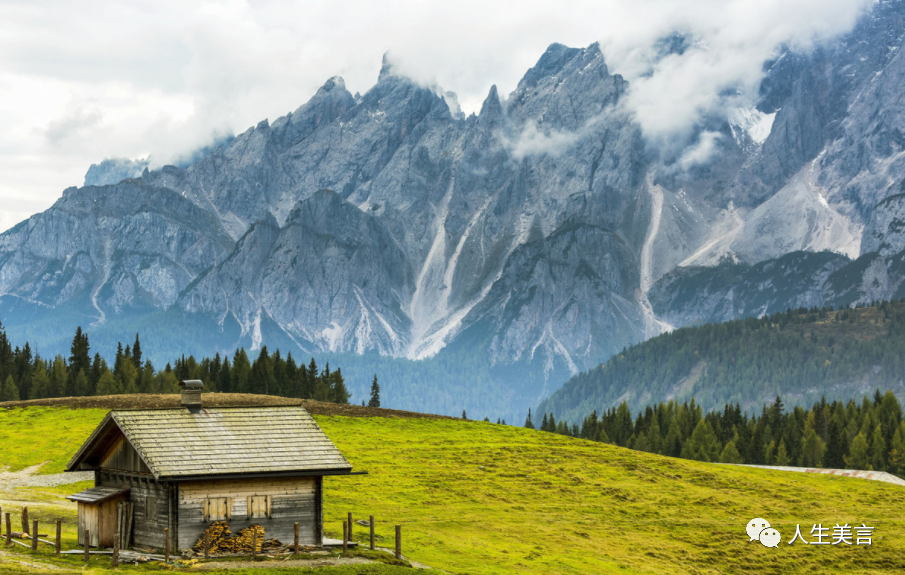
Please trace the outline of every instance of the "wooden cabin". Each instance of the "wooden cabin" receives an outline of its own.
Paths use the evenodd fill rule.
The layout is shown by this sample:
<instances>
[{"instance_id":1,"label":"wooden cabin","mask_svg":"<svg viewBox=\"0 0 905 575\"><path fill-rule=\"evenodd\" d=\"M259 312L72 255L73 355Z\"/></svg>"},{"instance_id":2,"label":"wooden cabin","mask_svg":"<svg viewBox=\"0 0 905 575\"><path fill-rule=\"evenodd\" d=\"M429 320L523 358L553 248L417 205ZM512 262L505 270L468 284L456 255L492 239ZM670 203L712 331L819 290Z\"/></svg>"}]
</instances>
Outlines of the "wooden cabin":
<instances>
[{"instance_id":1,"label":"wooden cabin","mask_svg":"<svg viewBox=\"0 0 905 575\"><path fill-rule=\"evenodd\" d=\"M95 471L95 487L67 498L78 502L79 544L84 544L83 533L88 528L91 546L111 546L117 528L131 532L131 540L123 544L163 549L165 529L169 529L171 550L186 550L196 543L213 521L227 521L232 533L256 523L264 528L266 539L275 538L288 545L294 541L294 523L299 523L299 545L321 545L323 541L323 476L352 474L352 467L302 406L205 408L201 404L201 381L182 381L182 408L171 409L115 410L108 414L69 462L66 471ZM126 527L116 516L123 503L131 503L131 523Z\"/></svg>"}]
</instances>

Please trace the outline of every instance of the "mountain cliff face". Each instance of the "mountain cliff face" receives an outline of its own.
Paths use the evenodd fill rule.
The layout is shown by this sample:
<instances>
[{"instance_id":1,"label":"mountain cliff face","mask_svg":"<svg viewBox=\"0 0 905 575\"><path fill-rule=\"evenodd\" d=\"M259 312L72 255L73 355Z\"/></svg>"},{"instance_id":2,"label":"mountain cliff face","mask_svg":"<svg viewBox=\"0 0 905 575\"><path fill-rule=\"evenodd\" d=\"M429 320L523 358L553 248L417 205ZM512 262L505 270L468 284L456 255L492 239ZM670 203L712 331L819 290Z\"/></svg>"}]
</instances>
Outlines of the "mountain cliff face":
<instances>
[{"instance_id":1,"label":"mountain cliff face","mask_svg":"<svg viewBox=\"0 0 905 575\"><path fill-rule=\"evenodd\" d=\"M905 24L903 2L881 2L845 37L808 55L785 52L769 63L757 108L735 111L716 125L718 153L705 163L684 168L649 145L623 101L631 86L608 66L597 44L581 49L553 44L505 99L492 87L479 113L463 117L453 94L401 77L386 60L373 89L353 97L339 77L328 80L304 106L272 122L266 120L179 165L149 171L138 164L110 160L91 168L83 188L67 190L55 206L0 235L0 317L11 335L28 332L48 349L64 349L77 322L101 337L133 338L136 324L146 334L167 332L174 320L193 327L181 333L185 353L210 353L277 342L298 352L396 357L400 365L469 365L493 391L458 399L410 381L397 406L492 415L520 413L577 371L588 369L623 347L677 326L833 302L848 303L898 294L902 283L901 174L901 46ZM69 323L37 334L35 316L52 312ZM371 377L367 372L351 391L362 391Z\"/></svg>"}]
</instances>

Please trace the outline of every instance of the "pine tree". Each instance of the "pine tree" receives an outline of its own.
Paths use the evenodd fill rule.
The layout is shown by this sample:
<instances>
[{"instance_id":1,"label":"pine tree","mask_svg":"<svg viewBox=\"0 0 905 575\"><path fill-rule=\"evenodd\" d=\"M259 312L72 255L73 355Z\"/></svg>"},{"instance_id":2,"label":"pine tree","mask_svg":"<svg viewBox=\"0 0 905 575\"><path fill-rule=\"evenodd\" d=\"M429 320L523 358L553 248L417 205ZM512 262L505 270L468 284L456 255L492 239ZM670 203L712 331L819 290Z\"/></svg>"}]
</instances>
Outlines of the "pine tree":
<instances>
[{"instance_id":1,"label":"pine tree","mask_svg":"<svg viewBox=\"0 0 905 575\"><path fill-rule=\"evenodd\" d=\"M344 383L344 379L339 368L330 375L329 378L332 384L331 387L333 395L332 401L339 404L348 404L351 396Z\"/></svg>"},{"instance_id":2,"label":"pine tree","mask_svg":"<svg viewBox=\"0 0 905 575\"><path fill-rule=\"evenodd\" d=\"M131 356L124 356L121 365L120 373L114 376L117 380L117 387L122 389L121 393L130 394L138 393L138 383L139 373L132 361Z\"/></svg>"},{"instance_id":3,"label":"pine tree","mask_svg":"<svg viewBox=\"0 0 905 575\"><path fill-rule=\"evenodd\" d=\"M0 391L0 401L19 401L20 399L18 387L16 385L11 374L6 377L6 379Z\"/></svg>"},{"instance_id":4,"label":"pine tree","mask_svg":"<svg viewBox=\"0 0 905 575\"><path fill-rule=\"evenodd\" d=\"M140 334L136 333L135 340L133 345L131 349L131 357L133 365L139 370L142 366L142 353L139 340L139 335Z\"/></svg>"},{"instance_id":5,"label":"pine tree","mask_svg":"<svg viewBox=\"0 0 905 575\"><path fill-rule=\"evenodd\" d=\"M89 385L95 390L102 372L108 369L105 360L96 352L93 359L89 376Z\"/></svg>"},{"instance_id":6,"label":"pine tree","mask_svg":"<svg viewBox=\"0 0 905 575\"><path fill-rule=\"evenodd\" d=\"M542 421L540 426L540 430L545 432L549 430L549 424L546 412L545 412L543 416Z\"/></svg>"},{"instance_id":7,"label":"pine tree","mask_svg":"<svg viewBox=\"0 0 905 575\"><path fill-rule=\"evenodd\" d=\"M318 376L314 389L313 399L317 401L328 402L333 402L333 395L329 385L325 379Z\"/></svg>"},{"instance_id":8,"label":"pine tree","mask_svg":"<svg viewBox=\"0 0 905 575\"><path fill-rule=\"evenodd\" d=\"M368 403L368 407L380 407L380 389L377 377L375 373L371 386L370 395L370 399Z\"/></svg>"},{"instance_id":9,"label":"pine tree","mask_svg":"<svg viewBox=\"0 0 905 575\"><path fill-rule=\"evenodd\" d=\"M892 438L902 419L902 410L900 404L892 391L887 391L882 398L879 410L879 423L883 426L884 438L888 445L891 445Z\"/></svg>"},{"instance_id":10,"label":"pine tree","mask_svg":"<svg viewBox=\"0 0 905 575\"><path fill-rule=\"evenodd\" d=\"M104 371L97 384L96 395L103 396L123 393L118 381L110 371Z\"/></svg>"},{"instance_id":11,"label":"pine tree","mask_svg":"<svg viewBox=\"0 0 905 575\"><path fill-rule=\"evenodd\" d=\"M822 463L825 452L825 444L813 428L808 427L802 440L801 451L801 465L805 467L820 467Z\"/></svg>"},{"instance_id":12,"label":"pine tree","mask_svg":"<svg viewBox=\"0 0 905 575\"><path fill-rule=\"evenodd\" d=\"M462 415L460 419L467 420L466 410L463 409Z\"/></svg>"},{"instance_id":13,"label":"pine tree","mask_svg":"<svg viewBox=\"0 0 905 575\"><path fill-rule=\"evenodd\" d=\"M14 379L17 383L20 398L27 397L29 393L32 383L33 363L34 357L33 357L29 343L26 341L20 353L15 354L15 365Z\"/></svg>"},{"instance_id":14,"label":"pine tree","mask_svg":"<svg viewBox=\"0 0 905 575\"><path fill-rule=\"evenodd\" d=\"M224 393L228 393L232 391L231 384L231 366L228 357L224 357L220 369L218 377L218 390Z\"/></svg>"},{"instance_id":15,"label":"pine tree","mask_svg":"<svg viewBox=\"0 0 905 575\"><path fill-rule=\"evenodd\" d=\"M262 347L258 357L252 366L248 392L252 393L269 395L275 383L273 363L266 346Z\"/></svg>"},{"instance_id":16,"label":"pine tree","mask_svg":"<svg viewBox=\"0 0 905 575\"><path fill-rule=\"evenodd\" d=\"M741 455L736 447L735 441L731 440L724 446L719 457L719 462L724 463L744 463Z\"/></svg>"},{"instance_id":17,"label":"pine tree","mask_svg":"<svg viewBox=\"0 0 905 575\"><path fill-rule=\"evenodd\" d=\"M719 444L712 428L706 419L700 419L694 429L690 437L684 444L680 455L684 458L707 462L716 461L720 455Z\"/></svg>"},{"instance_id":18,"label":"pine tree","mask_svg":"<svg viewBox=\"0 0 905 575\"><path fill-rule=\"evenodd\" d=\"M140 378L139 391L140 393L149 394L153 394L157 393L156 384L153 367L149 361L147 361L141 372Z\"/></svg>"},{"instance_id":19,"label":"pine tree","mask_svg":"<svg viewBox=\"0 0 905 575\"><path fill-rule=\"evenodd\" d=\"M632 444L632 448L636 450L641 451L649 452L650 448L647 439L647 434L643 433L639 433L634 439Z\"/></svg>"},{"instance_id":20,"label":"pine tree","mask_svg":"<svg viewBox=\"0 0 905 575\"><path fill-rule=\"evenodd\" d=\"M235 352L233 360L233 366L231 374L231 379L230 388L233 393L251 393L250 388L251 364L243 347Z\"/></svg>"},{"instance_id":21,"label":"pine tree","mask_svg":"<svg viewBox=\"0 0 905 575\"><path fill-rule=\"evenodd\" d=\"M869 461L871 467L875 470L882 470L886 468L886 444L882 430L881 424L877 424L870 438Z\"/></svg>"},{"instance_id":22,"label":"pine tree","mask_svg":"<svg viewBox=\"0 0 905 575\"><path fill-rule=\"evenodd\" d=\"M844 464L844 438L835 417L829 421L828 429L827 448L826 447L825 463L828 468L841 468Z\"/></svg>"},{"instance_id":23,"label":"pine tree","mask_svg":"<svg viewBox=\"0 0 905 575\"><path fill-rule=\"evenodd\" d=\"M524 427L530 429L535 429L535 427L532 421L531 412L530 406L529 408L527 417L525 421Z\"/></svg>"},{"instance_id":24,"label":"pine tree","mask_svg":"<svg viewBox=\"0 0 905 575\"><path fill-rule=\"evenodd\" d=\"M662 444L663 440L661 436L658 422L656 417L654 417L647 433L647 444L651 453L662 453Z\"/></svg>"},{"instance_id":25,"label":"pine tree","mask_svg":"<svg viewBox=\"0 0 905 575\"><path fill-rule=\"evenodd\" d=\"M768 465L774 465L774 460L777 446L775 440L769 443L765 449L764 463Z\"/></svg>"},{"instance_id":26,"label":"pine tree","mask_svg":"<svg viewBox=\"0 0 905 575\"><path fill-rule=\"evenodd\" d=\"M49 376L50 380L49 397L65 397L67 390L67 384L69 376L65 362L62 356L58 354L54 359Z\"/></svg>"},{"instance_id":27,"label":"pine tree","mask_svg":"<svg viewBox=\"0 0 905 575\"><path fill-rule=\"evenodd\" d=\"M117 346L117 350L115 355L113 373L115 375L119 375L122 368L122 363L124 355L124 351L121 342L118 342Z\"/></svg>"},{"instance_id":28,"label":"pine tree","mask_svg":"<svg viewBox=\"0 0 905 575\"><path fill-rule=\"evenodd\" d=\"M168 394L175 394L180 392L179 382L172 370L165 370L158 373L155 377L156 383L156 387L159 391L159 393Z\"/></svg>"},{"instance_id":29,"label":"pine tree","mask_svg":"<svg viewBox=\"0 0 905 575\"><path fill-rule=\"evenodd\" d=\"M791 459L786 448L785 442L781 439L776 451L775 459L774 460L774 464L778 466L789 466Z\"/></svg>"},{"instance_id":30,"label":"pine tree","mask_svg":"<svg viewBox=\"0 0 905 575\"><path fill-rule=\"evenodd\" d=\"M91 394L91 390L87 375L84 369L79 369L78 373L76 376L73 386L73 395L79 397L87 396Z\"/></svg>"},{"instance_id":31,"label":"pine tree","mask_svg":"<svg viewBox=\"0 0 905 575\"><path fill-rule=\"evenodd\" d=\"M667 435L663 443L662 452L663 455L678 457L682 450L683 439L681 435L680 425L677 417L672 417Z\"/></svg>"},{"instance_id":32,"label":"pine tree","mask_svg":"<svg viewBox=\"0 0 905 575\"><path fill-rule=\"evenodd\" d=\"M315 388L318 381L318 366L313 357L312 357L305 372L305 380L306 386L304 398L314 398Z\"/></svg>"},{"instance_id":33,"label":"pine tree","mask_svg":"<svg viewBox=\"0 0 905 575\"><path fill-rule=\"evenodd\" d=\"M860 431L853 441L849 451L849 455L845 457L845 463L850 469L867 470L870 466L868 441Z\"/></svg>"},{"instance_id":34,"label":"pine tree","mask_svg":"<svg viewBox=\"0 0 905 575\"><path fill-rule=\"evenodd\" d=\"M905 422L897 428L893 436L890 446L890 451L888 459L888 467L891 472L900 475L905 474L905 430Z\"/></svg>"},{"instance_id":35,"label":"pine tree","mask_svg":"<svg viewBox=\"0 0 905 575\"><path fill-rule=\"evenodd\" d=\"M271 358L273 366L273 386L270 390L270 395L284 396L288 396L291 389L291 382L288 372L287 362L281 356L279 349L274 352Z\"/></svg>"},{"instance_id":36,"label":"pine tree","mask_svg":"<svg viewBox=\"0 0 905 575\"><path fill-rule=\"evenodd\" d=\"M608 435L603 427L600 427L597 433L595 440L602 443L612 443Z\"/></svg>"},{"instance_id":37,"label":"pine tree","mask_svg":"<svg viewBox=\"0 0 905 575\"><path fill-rule=\"evenodd\" d=\"M90 347L87 334L83 332L80 326L77 329L70 348L69 365L69 375L71 379L69 386L70 393L75 396L86 395L90 393L79 393L75 391L75 379L77 378L79 371L84 371L86 377L90 373L91 365Z\"/></svg>"},{"instance_id":38,"label":"pine tree","mask_svg":"<svg viewBox=\"0 0 905 575\"><path fill-rule=\"evenodd\" d=\"M32 378L32 386L31 384L29 399L37 399L49 397L50 391L50 379L47 373L45 361L41 360L37 360L35 368Z\"/></svg>"}]
</instances>

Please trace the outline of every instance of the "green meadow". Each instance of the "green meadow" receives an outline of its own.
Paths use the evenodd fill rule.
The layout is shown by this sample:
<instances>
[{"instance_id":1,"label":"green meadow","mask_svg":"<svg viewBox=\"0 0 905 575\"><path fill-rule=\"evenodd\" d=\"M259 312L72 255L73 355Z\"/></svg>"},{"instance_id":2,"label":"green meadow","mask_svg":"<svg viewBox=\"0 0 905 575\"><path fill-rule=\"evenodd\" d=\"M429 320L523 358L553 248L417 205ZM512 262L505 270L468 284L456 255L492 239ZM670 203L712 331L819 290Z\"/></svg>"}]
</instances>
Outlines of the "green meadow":
<instances>
[{"instance_id":1,"label":"green meadow","mask_svg":"<svg viewBox=\"0 0 905 575\"><path fill-rule=\"evenodd\" d=\"M472 421L324 416L314 418L363 476L325 478L325 529L328 536L338 537L347 512L356 520L375 515L378 546L393 547L393 525L401 525L405 558L449 573L496 574L698 573L702 574L901 573L905 568L905 487L864 480L707 464L653 455L589 441L515 427ZM45 462L39 473L58 473L107 411L103 409L32 408L0 410L0 465L14 472ZM80 485L16 488L0 484L0 505L18 515L18 507L28 502L31 516L47 524L61 516L64 520L64 547L74 548L76 507L61 498L86 486ZM80 557L55 558L47 545L35 556L25 548L0 546L0 572L40 573L53 564L60 575L108 571L110 557L95 557L85 569ZM788 545L798 523L808 540L814 523L831 528L837 524L874 526L872 545ZM777 549L749 541L744 527L752 517L765 517L783 536ZM372 573L376 575L416 572L408 567L382 564L325 568L314 571L323 574ZM299 573L274 563L271 569L235 569L228 573ZM121 566L122 571L171 571L175 568L159 565ZM368 528L356 526L355 539L365 541ZM203 564L174 570L199 571Z\"/></svg>"}]
</instances>

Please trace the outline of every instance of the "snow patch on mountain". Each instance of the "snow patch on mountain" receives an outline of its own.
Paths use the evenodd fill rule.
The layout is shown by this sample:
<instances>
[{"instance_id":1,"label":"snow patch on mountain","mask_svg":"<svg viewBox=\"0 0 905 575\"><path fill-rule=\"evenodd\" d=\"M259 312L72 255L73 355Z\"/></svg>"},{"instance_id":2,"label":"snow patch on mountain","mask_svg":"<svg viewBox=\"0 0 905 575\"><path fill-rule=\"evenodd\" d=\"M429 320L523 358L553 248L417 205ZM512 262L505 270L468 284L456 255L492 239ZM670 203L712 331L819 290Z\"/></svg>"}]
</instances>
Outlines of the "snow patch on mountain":
<instances>
[{"instance_id":1,"label":"snow patch on mountain","mask_svg":"<svg viewBox=\"0 0 905 575\"><path fill-rule=\"evenodd\" d=\"M759 146L763 144L771 133L773 124L776 116L776 112L766 114L753 107L749 108L737 107L730 111L728 117L731 132L737 144L744 149L753 146Z\"/></svg>"}]
</instances>

